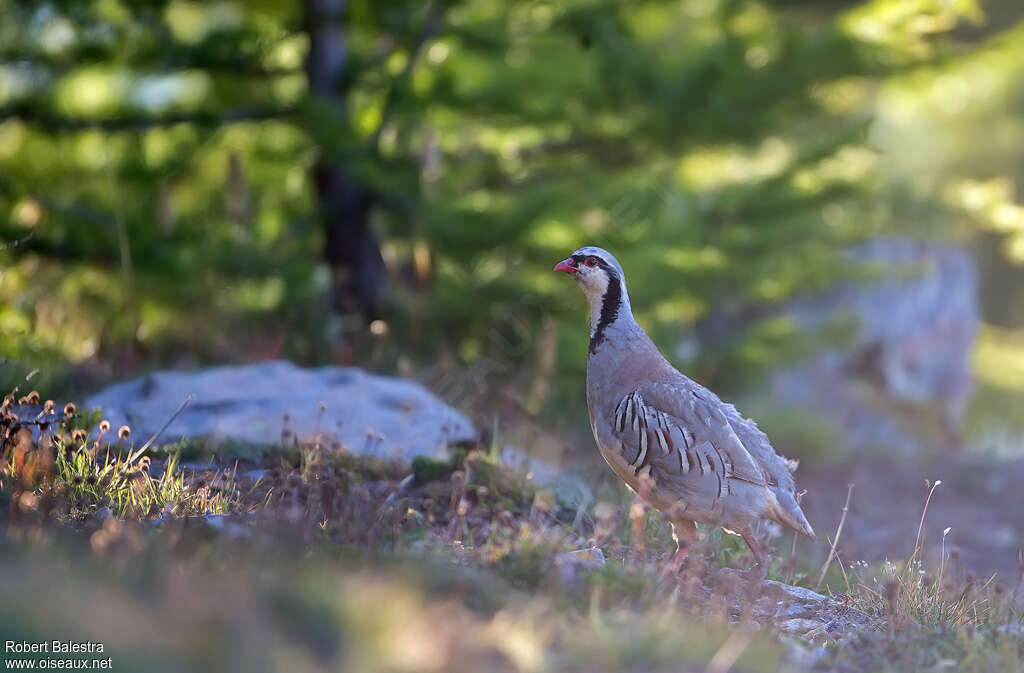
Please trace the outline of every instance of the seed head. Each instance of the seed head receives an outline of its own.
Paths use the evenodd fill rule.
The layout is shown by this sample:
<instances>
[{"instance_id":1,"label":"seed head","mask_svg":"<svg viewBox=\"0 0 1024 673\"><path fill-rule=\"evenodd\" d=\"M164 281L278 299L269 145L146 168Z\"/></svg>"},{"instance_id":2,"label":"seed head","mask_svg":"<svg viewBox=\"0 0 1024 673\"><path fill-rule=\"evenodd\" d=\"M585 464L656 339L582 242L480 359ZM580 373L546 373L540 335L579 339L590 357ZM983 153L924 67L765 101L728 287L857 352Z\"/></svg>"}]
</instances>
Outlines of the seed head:
<instances>
[{"instance_id":1,"label":"seed head","mask_svg":"<svg viewBox=\"0 0 1024 673\"><path fill-rule=\"evenodd\" d=\"M131 430L129 426L124 425L119 428L118 433L118 439L121 440L128 438L131 434Z\"/></svg>"},{"instance_id":2,"label":"seed head","mask_svg":"<svg viewBox=\"0 0 1024 673\"><path fill-rule=\"evenodd\" d=\"M27 396L28 403L31 405L38 405L40 402L40 396L38 392L33 390Z\"/></svg>"},{"instance_id":3,"label":"seed head","mask_svg":"<svg viewBox=\"0 0 1024 673\"><path fill-rule=\"evenodd\" d=\"M100 422L99 427L100 431L104 433L110 430L111 425L108 420L105 419Z\"/></svg>"},{"instance_id":4,"label":"seed head","mask_svg":"<svg viewBox=\"0 0 1024 673\"><path fill-rule=\"evenodd\" d=\"M65 405L64 410L64 415L66 418L70 418L74 416L77 412L77 406L73 403L70 402Z\"/></svg>"}]
</instances>

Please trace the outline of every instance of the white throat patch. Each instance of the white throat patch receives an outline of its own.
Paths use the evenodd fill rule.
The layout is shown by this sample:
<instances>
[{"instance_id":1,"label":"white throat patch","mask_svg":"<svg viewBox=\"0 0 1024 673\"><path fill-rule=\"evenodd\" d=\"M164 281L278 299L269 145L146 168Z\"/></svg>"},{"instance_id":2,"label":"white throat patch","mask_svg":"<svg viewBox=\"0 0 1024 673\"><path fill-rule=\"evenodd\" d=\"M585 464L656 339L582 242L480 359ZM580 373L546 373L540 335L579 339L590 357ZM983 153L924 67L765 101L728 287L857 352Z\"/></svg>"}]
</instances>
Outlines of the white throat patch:
<instances>
[{"instance_id":1,"label":"white throat patch","mask_svg":"<svg viewBox=\"0 0 1024 673\"><path fill-rule=\"evenodd\" d=\"M588 282L581 282L580 284L590 306L590 325L591 337L595 332L601 315L603 298L607 291L608 287L609 279L603 272L593 274L593 280L588 279Z\"/></svg>"}]
</instances>

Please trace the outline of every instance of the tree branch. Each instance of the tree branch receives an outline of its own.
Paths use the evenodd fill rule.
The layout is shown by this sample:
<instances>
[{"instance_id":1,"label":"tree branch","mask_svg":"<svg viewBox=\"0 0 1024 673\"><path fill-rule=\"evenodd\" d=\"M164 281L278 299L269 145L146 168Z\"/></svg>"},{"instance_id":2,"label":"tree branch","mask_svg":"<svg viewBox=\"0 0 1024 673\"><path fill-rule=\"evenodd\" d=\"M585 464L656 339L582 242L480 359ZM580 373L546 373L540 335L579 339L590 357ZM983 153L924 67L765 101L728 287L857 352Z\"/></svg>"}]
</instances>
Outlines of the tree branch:
<instances>
[{"instance_id":1,"label":"tree branch","mask_svg":"<svg viewBox=\"0 0 1024 673\"><path fill-rule=\"evenodd\" d=\"M20 238L15 240L0 243L0 252L19 247L28 242L35 236L35 230L32 231Z\"/></svg>"},{"instance_id":2,"label":"tree branch","mask_svg":"<svg viewBox=\"0 0 1024 673\"><path fill-rule=\"evenodd\" d=\"M425 45L440 32L443 23L444 9L442 2L433 2L428 10L427 17L424 23L410 48L409 56L402 70L396 77L388 89L381 113L381 119L370 140L370 147L377 150L381 134L393 113L395 102L395 94L398 86L404 86L417 62Z\"/></svg>"},{"instance_id":3,"label":"tree branch","mask_svg":"<svg viewBox=\"0 0 1024 673\"><path fill-rule=\"evenodd\" d=\"M174 113L154 116L135 114L104 118L84 117L66 117L38 111L26 106L0 107L0 121L12 118L17 119L49 131L69 131L90 130L113 131L136 130L186 123L201 126L212 127L245 122L287 118L295 114L299 108L293 106L278 108L245 108L219 113L209 112Z\"/></svg>"}]
</instances>

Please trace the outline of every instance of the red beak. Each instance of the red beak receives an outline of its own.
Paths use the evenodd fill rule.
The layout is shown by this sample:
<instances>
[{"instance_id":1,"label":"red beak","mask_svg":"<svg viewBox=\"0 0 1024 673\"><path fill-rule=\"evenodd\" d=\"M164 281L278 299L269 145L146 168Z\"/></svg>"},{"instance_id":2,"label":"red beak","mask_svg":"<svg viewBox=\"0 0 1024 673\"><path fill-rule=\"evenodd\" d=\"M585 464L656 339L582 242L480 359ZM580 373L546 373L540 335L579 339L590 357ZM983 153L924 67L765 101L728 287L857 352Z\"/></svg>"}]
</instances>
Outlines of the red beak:
<instances>
[{"instance_id":1,"label":"red beak","mask_svg":"<svg viewBox=\"0 0 1024 673\"><path fill-rule=\"evenodd\" d=\"M556 265L553 270L557 272L561 272L573 274L579 270L573 265L573 261L571 258L567 258Z\"/></svg>"}]
</instances>

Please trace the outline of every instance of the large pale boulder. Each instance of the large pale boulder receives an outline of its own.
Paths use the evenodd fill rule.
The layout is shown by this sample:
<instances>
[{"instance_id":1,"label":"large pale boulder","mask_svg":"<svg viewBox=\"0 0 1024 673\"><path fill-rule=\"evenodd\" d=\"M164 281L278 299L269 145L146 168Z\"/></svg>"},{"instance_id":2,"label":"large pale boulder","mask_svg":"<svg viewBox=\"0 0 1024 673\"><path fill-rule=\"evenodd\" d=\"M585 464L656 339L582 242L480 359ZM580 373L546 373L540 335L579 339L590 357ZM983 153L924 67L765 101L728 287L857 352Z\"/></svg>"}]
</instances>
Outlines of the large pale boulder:
<instances>
[{"instance_id":1,"label":"large pale boulder","mask_svg":"<svg viewBox=\"0 0 1024 673\"><path fill-rule=\"evenodd\" d=\"M409 460L418 455L445 459L449 445L474 441L477 436L474 426L463 414L447 405L417 382L370 374L358 368L328 367L305 369L283 360L248 365L219 367L191 372L157 372L129 382L114 385L85 401L86 407L100 407L113 425L130 424L138 444L159 430L185 399L192 399L162 435L161 442L172 442L184 437L261 444L301 441L320 436L327 442L339 442L351 452Z\"/></svg>"},{"instance_id":2,"label":"large pale boulder","mask_svg":"<svg viewBox=\"0 0 1024 673\"><path fill-rule=\"evenodd\" d=\"M821 298L794 303L789 314L803 331L812 331L835 319L852 318L855 324L846 348L826 349L801 364L778 370L772 380L772 396L777 402L812 408L837 425L846 445L851 449L886 447L912 453L935 443L929 422L922 429L909 427L898 412L907 403L932 407L937 411L946 437L943 443L955 442L960 435L972 389L971 354L980 319L977 293L977 271L970 255L958 248L893 239L878 239L856 249L849 255L854 262L882 271L881 278L872 283L842 283Z\"/></svg>"},{"instance_id":3,"label":"large pale boulder","mask_svg":"<svg viewBox=\"0 0 1024 673\"><path fill-rule=\"evenodd\" d=\"M858 270L870 272L868 279L841 281L825 293L808 295L776 306L752 306L739 311L715 310L696 327L697 340L679 344L677 356L691 359L700 345L720 342L762 319L786 319L804 336L830 331L836 343L807 352L802 360L784 364L773 371L764 396L774 408L800 409L802 427L807 414L834 429L839 448L858 450L884 448L914 454L939 445L944 448L961 441L965 413L972 394L971 356L980 320L976 266L968 251L956 247L894 238L879 238L860 245L846 253L846 262ZM907 423L906 405L935 410L933 415L918 428Z\"/></svg>"}]
</instances>

